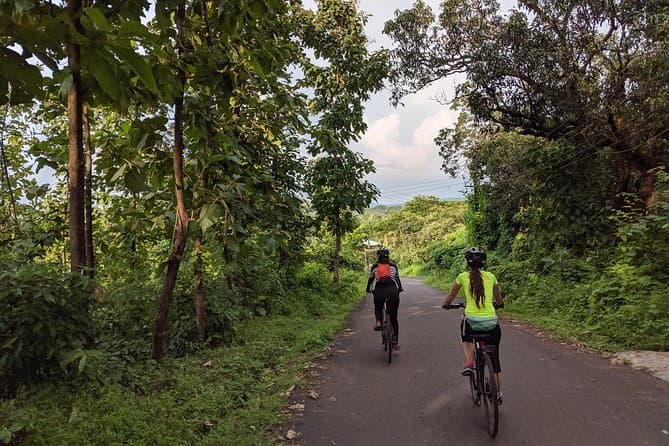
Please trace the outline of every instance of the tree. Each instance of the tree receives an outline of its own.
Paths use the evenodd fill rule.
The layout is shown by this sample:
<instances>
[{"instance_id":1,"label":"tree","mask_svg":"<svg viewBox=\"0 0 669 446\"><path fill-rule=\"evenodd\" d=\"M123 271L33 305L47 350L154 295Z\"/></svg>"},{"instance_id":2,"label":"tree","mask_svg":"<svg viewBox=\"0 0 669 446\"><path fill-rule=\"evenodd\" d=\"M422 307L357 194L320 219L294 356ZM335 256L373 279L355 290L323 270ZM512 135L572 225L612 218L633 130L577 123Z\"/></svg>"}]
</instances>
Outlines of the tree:
<instances>
[{"instance_id":1,"label":"tree","mask_svg":"<svg viewBox=\"0 0 669 446\"><path fill-rule=\"evenodd\" d=\"M0 73L0 100L13 104L28 103L45 93L53 95L60 93L67 96L68 136L67 147L68 157L68 197L70 256L71 270L78 271L93 263L87 257L86 229L86 200L92 199L85 194L85 165L83 143L83 106L86 99L122 105L127 95L130 74L137 75L152 93L157 93L157 85L145 60L137 54L136 42L147 35L139 20L144 7L137 2L88 6L81 0L69 0L63 5L50 2L7 2L3 6L3 21L0 27L0 34L3 38L0 49L4 69Z\"/></svg>"},{"instance_id":2,"label":"tree","mask_svg":"<svg viewBox=\"0 0 669 446\"><path fill-rule=\"evenodd\" d=\"M318 120L312 129L312 141L307 148L312 156L323 155L310 166L307 189L311 192L311 203L318 216L317 220L327 222L327 226L335 236L336 242L334 261L334 281L338 281L338 265L342 234L352 230L351 224L352 212L360 211L369 205L378 192L374 186L362 179L367 174L373 172L373 164L348 149L349 142L357 141L366 128L363 115L363 105L372 93L380 89L387 74L387 55L385 51L368 52L364 31L365 17L351 0L321 0L316 13L305 11L302 21L301 35L306 45L313 48L317 58L323 59L323 64L319 65L305 61L305 85L315 89L310 107Z\"/></svg>"},{"instance_id":3,"label":"tree","mask_svg":"<svg viewBox=\"0 0 669 446\"><path fill-rule=\"evenodd\" d=\"M393 52L394 68L394 100L398 101L403 95L420 89L434 81L458 73L467 73L467 81L458 88L458 97L469 109L478 123L495 123L505 130L517 130L523 133L553 140L563 139L580 149L571 160L586 167L592 164L592 159L602 155L616 167L616 180L611 183L610 193L633 192L648 200L653 191L653 167L667 161L667 134L669 126L669 62L665 56L669 43L666 31L666 7L659 1L639 2L617 1L613 2L536 0L519 1L519 6L527 12L515 10L502 17L496 2L489 0L449 0L442 3L440 15L436 18L430 8L419 0L412 9L396 13L395 19L386 23L385 32L395 40L397 47Z\"/></svg>"},{"instance_id":4,"label":"tree","mask_svg":"<svg viewBox=\"0 0 669 446\"><path fill-rule=\"evenodd\" d=\"M164 282L159 297L155 320L152 353L154 359L160 360L165 356L167 345L167 316L179 269L186 245L190 220L185 200L184 163L184 93L186 86L186 73L183 64L184 51L186 46L185 26L186 16L186 6L185 1L181 1L176 5L175 17L176 35L175 39L176 59L176 75L179 81L180 88L174 101L174 125L173 168L176 206L175 225L174 234Z\"/></svg>"},{"instance_id":5,"label":"tree","mask_svg":"<svg viewBox=\"0 0 669 446\"><path fill-rule=\"evenodd\" d=\"M333 259L333 282L339 282L339 259L343 235L354 230L356 226L354 218L355 214L364 211L378 194L378 189L367 181L363 181L364 177L374 171L373 162L365 159L361 155L348 151L339 154L319 156L312 161L309 168L307 180L307 189L311 198L311 207L316 213L316 223L324 222L327 228L335 237L335 247Z\"/></svg>"},{"instance_id":6,"label":"tree","mask_svg":"<svg viewBox=\"0 0 669 446\"><path fill-rule=\"evenodd\" d=\"M187 3L185 18L185 36L181 46L183 53L181 60L169 65L179 69L187 67L184 79L183 136L188 150L184 154L185 197L191 214L195 237L194 288L195 294L196 326L200 340L204 337L205 306L203 264L197 260L206 239L218 239L223 246L223 261L227 270L229 288L234 288L243 281L238 273L239 261L244 252L246 241L254 231L267 233L267 245L272 245L274 239L288 238L286 223L301 212L296 192L298 185L295 176L300 167L296 134L304 128L306 106L296 86L289 81L288 68L297 61L300 51L293 41L293 30L289 27L292 10L288 2L268 0L261 2L237 2L222 4L211 2ZM157 9L157 25L168 36L172 25L170 9L166 7ZM166 314L167 306L160 306L159 311Z\"/></svg>"},{"instance_id":7,"label":"tree","mask_svg":"<svg viewBox=\"0 0 669 446\"><path fill-rule=\"evenodd\" d=\"M83 35L83 30L80 19L83 5L82 0L68 0L68 7L73 26L72 34L68 36L66 46L68 71L71 77L71 84L67 93L68 127L68 160L69 164L68 173L69 184L68 189L70 240L70 255L71 269L74 273L86 267L85 213L84 190L85 173L84 169L85 163L83 145L83 99L81 71L81 49L77 41L77 35Z\"/></svg>"}]
</instances>

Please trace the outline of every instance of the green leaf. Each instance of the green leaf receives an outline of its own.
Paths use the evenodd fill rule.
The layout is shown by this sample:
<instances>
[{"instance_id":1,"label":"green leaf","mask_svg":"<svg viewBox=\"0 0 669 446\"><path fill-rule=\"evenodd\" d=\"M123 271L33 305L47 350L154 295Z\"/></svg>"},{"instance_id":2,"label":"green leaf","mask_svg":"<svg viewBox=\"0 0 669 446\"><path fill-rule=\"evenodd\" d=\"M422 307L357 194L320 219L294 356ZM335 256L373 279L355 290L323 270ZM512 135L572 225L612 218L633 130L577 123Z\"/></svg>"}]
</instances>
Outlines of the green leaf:
<instances>
[{"instance_id":1,"label":"green leaf","mask_svg":"<svg viewBox=\"0 0 669 446\"><path fill-rule=\"evenodd\" d=\"M0 47L0 78L8 82L11 87L10 97L12 104L16 104L28 102L40 93L42 82L42 77L38 68L28 63L16 52L8 48ZM6 83L3 82L3 87L0 93L4 93Z\"/></svg>"},{"instance_id":2,"label":"green leaf","mask_svg":"<svg viewBox=\"0 0 669 446\"><path fill-rule=\"evenodd\" d=\"M2 348L1 349L3 350L9 348L12 344L18 340L18 338L17 337L13 337L3 344Z\"/></svg>"},{"instance_id":3,"label":"green leaf","mask_svg":"<svg viewBox=\"0 0 669 446\"><path fill-rule=\"evenodd\" d=\"M78 358L82 357L82 352L79 350L73 350L66 353L61 360L60 363L61 368L65 369L69 364Z\"/></svg>"},{"instance_id":4,"label":"green leaf","mask_svg":"<svg viewBox=\"0 0 669 446\"><path fill-rule=\"evenodd\" d=\"M198 222L204 233L209 227L213 226L221 215L221 210L219 206L215 204L207 204L202 206L199 217Z\"/></svg>"},{"instance_id":5,"label":"green leaf","mask_svg":"<svg viewBox=\"0 0 669 446\"><path fill-rule=\"evenodd\" d=\"M17 13L19 13L27 11L31 9L35 6L37 2L34 0L14 0L14 5L16 14Z\"/></svg>"},{"instance_id":6,"label":"green leaf","mask_svg":"<svg viewBox=\"0 0 669 446\"><path fill-rule=\"evenodd\" d=\"M124 177L124 182L126 186L131 192L135 193L139 193L145 189L146 181L146 176L139 170L135 168L131 168Z\"/></svg>"},{"instance_id":7,"label":"green leaf","mask_svg":"<svg viewBox=\"0 0 669 446\"><path fill-rule=\"evenodd\" d=\"M92 50L86 54L87 67L107 95L116 101L121 97L121 91L118 79L114 76L115 72L115 67L109 63L109 60L113 60L112 54L103 55L105 54L99 54L96 50Z\"/></svg>"},{"instance_id":8,"label":"green leaf","mask_svg":"<svg viewBox=\"0 0 669 446\"><path fill-rule=\"evenodd\" d=\"M12 433L7 428L3 426L0 430L0 440L3 444L7 444L11 443Z\"/></svg>"},{"instance_id":9,"label":"green leaf","mask_svg":"<svg viewBox=\"0 0 669 446\"><path fill-rule=\"evenodd\" d=\"M107 31L110 29L110 25L107 19L104 15L99 9L92 7L87 7L83 9L85 15L88 16L98 29L105 31Z\"/></svg>"},{"instance_id":10,"label":"green leaf","mask_svg":"<svg viewBox=\"0 0 669 446\"><path fill-rule=\"evenodd\" d=\"M73 78L71 74L68 74L63 80L61 83L59 90L59 95L62 97L66 97L69 91L73 84Z\"/></svg>"},{"instance_id":11,"label":"green leaf","mask_svg":"<svg viewBox=\"0 0 669 446\"><path fill-rule=\"evenodd\" d=\"M147 61L145 58L139 55L131 48L116 46L115 49L117 54L133 71L142 81L147 88L154 94L159 95L158 87L155 78Z\"/></svg>"},{"instance_id":12,"label":"green leaf","mask_svg":"<svg viewBox=\"0 0 669 446\"><path fill-rule=\"evenodd\" d=\"M112 183L119 179L122 175L123 176L127 168L128 167L124 164L116 171L110 180Z\"/></svg>"}]
</instances>

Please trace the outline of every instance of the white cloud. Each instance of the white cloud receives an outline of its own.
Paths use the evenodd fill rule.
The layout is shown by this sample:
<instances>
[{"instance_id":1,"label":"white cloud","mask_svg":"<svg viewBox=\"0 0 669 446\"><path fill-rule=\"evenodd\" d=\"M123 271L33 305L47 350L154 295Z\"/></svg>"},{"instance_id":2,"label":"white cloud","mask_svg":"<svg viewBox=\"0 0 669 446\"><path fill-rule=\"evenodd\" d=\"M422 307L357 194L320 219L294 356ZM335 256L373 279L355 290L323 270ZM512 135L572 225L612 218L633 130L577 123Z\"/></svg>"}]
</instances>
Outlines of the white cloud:
<instances>
[{"instance_id":1,"label":"white cloud","mask_svg":"<svg viewBox=\"0 0 669 446\"><path fill-rule=\"evenodd\" d=\"M402 98L403 106L393 108L389 102L389 91L385 90L377 93L366 103L368 130L359 142L353 145L352 149L362 153L365 157L374 161L377 172L367 178L381 189L380 204L398 204L409 200L416 195L432 195L444 198L462 197L463 181L446 176L441 170L442 159L433 140L441 128L453 125L458 114L446 105L438 102L436 98L449 101L454 98L455 86L464 79L463 75L440 80L420 91ZM370 15L365 31L372 41L370 48L391 47L393 43L390 38L382 33L385 21L393 18L396 9L404 10L411 7L415 0L360 0L360 9ZM426 0L437 14L441 0ZM305 0L305 5L315 8L316 0ZM501 0L505 2L514 0Z\"/></svg>"},{"instance_id":2,"label":"white cloud","mask_svg":"<svg viewBox=\"0 0 669 446\"><path fill-rule=\"evenodd\" d=\"M377 120L370 124L367 131L360 142L362 144L371 148L382 147L390 140L398 140L400 135L399 125L400 121L398 113L393 113Z\"/></svg>"},{"instance_id":3,"label":"white cloud","mask_svg":"<svg viewBox=\"0 0 669 446\"><path fill-rule=\"evenodd\" d=\"M422 121L414 131L412 141L416 144L435 147L434 139L438 134L439 131L445 127L452 127L457 120L458 115L457 111L445 108L437 113L436 115L430 116L422 120Z\"/></svg>"}]
</instances>

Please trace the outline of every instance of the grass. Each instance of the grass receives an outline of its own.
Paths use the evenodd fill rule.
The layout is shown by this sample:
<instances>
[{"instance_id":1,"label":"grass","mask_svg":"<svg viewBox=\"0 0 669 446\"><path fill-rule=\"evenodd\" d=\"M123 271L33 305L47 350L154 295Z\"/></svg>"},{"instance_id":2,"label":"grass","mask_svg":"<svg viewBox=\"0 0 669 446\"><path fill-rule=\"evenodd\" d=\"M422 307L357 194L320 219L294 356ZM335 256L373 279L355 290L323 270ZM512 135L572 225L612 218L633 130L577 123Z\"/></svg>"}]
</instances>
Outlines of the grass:
<instances>
[{"instance_id":1,"label":"grass","mask_svg":"<svg viewBox=\"0 0 669 446\"><path fill-rule=\"evenodd\" d=\"M362 292L327 307L317 318L304 315L272 316L249 321L238 327L236 341L230 346L204 350L194 355L176 359L169 359L159 364L151 361L136 365L133 387L111 386L74 389L65 385L45 384L35 388L25 389L14 399L0 403L0 440L23 439L22 445L212 445L229 445L242 446L279 444L280 440L276 428L285 421L282 409L287 403L287 390L294 385L305 383L304 366L318 355L344 325L348 315L358 302Z\"/></svg>"}]
</instances>

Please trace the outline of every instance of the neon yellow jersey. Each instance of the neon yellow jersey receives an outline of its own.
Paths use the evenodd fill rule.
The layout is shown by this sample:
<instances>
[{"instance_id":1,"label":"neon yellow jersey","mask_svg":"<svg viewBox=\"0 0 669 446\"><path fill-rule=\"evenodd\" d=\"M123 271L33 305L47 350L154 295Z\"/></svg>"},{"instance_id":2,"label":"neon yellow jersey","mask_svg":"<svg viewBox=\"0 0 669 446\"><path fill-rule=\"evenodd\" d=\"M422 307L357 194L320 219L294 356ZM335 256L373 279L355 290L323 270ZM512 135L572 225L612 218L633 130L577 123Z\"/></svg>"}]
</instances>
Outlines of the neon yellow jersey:
<instances>
[{"instance_id":1,"label":"neon yellow jersey","mask_svg":"<svg viewBox=\"0 0 669 446\"><path fill-rule=\"evenodd\" d=\"M460 273L455 280L461 287L461 291L464 293L466 302L465 309L465 316L486 317L491 317L497 315L493 305L494 299L493 288L497 283L497 279L492 273L485 271L481 271L481 275L483 280L485 299L481 308L477 307L470 290L470 273L468 271Z\"/></svg>"}]
</instances>

